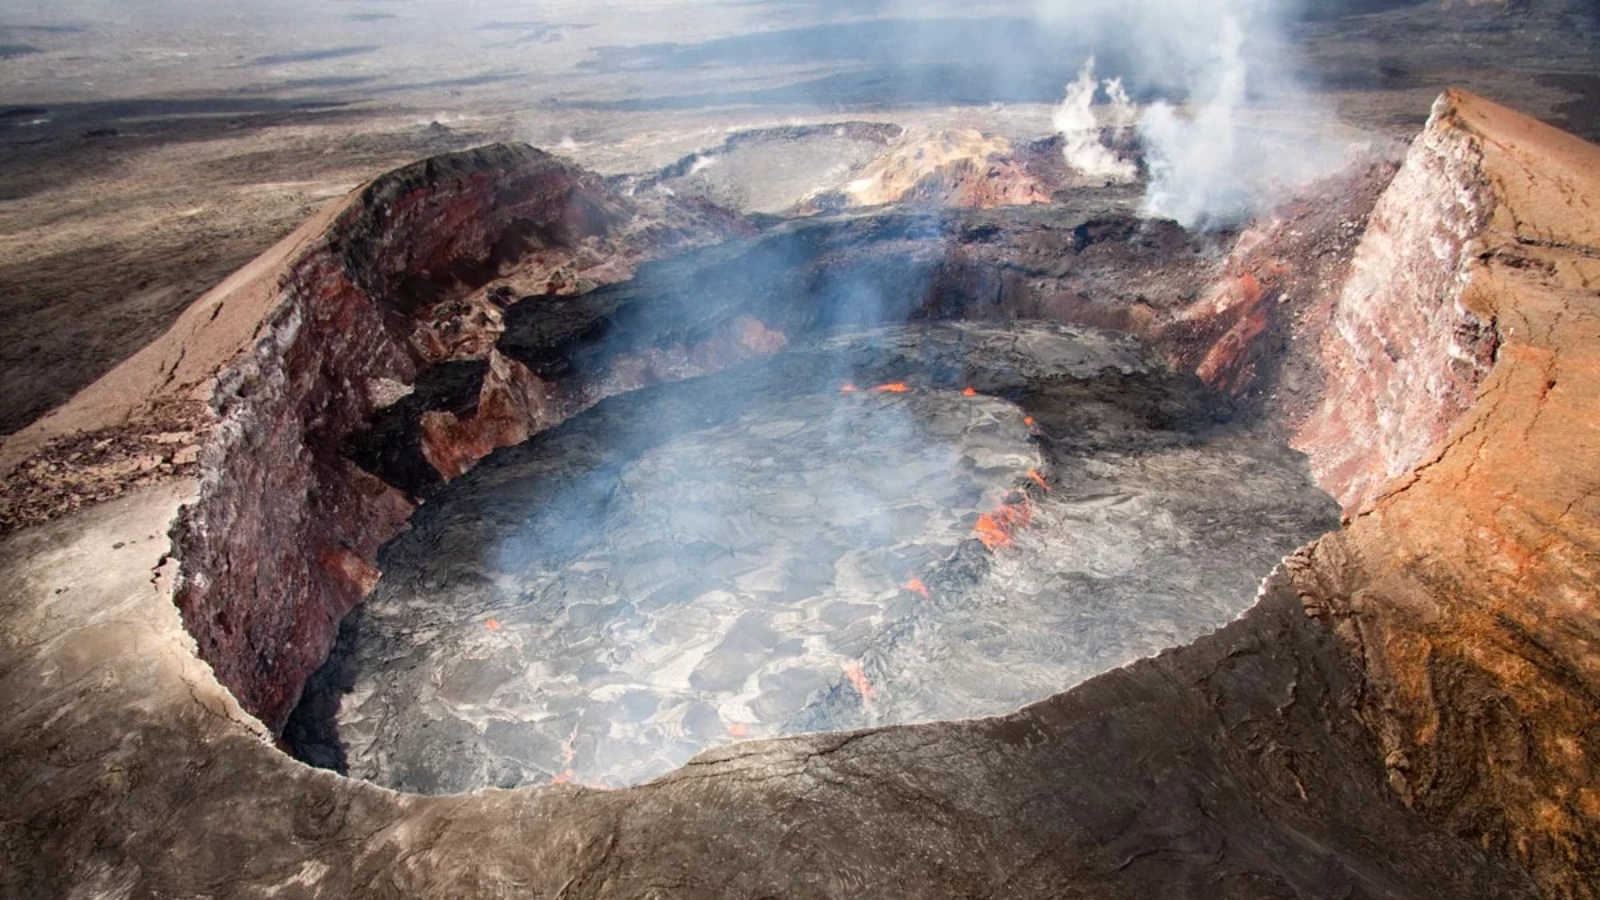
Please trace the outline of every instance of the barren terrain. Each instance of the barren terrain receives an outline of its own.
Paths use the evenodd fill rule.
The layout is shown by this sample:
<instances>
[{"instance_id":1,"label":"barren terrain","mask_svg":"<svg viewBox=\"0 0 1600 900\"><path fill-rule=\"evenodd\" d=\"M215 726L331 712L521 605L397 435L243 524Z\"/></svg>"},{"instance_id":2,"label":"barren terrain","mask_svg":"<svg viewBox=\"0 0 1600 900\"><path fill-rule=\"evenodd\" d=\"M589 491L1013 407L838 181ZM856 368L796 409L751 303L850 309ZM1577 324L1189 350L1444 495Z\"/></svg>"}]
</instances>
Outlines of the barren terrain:
<instances>
[{"instance_id":1,"label":"barren terrain","mask_svg":"<svg viewBox=\"0 0 1600 900\"><path fill-rule=\"evenodd\" d=\"M646 3L504 2L464 7L439 0L290 0L261 7L169 0L118 11L90 1L29 5L10 0L0 12L0 330L0 435L14 431L61 402L162 332L198 294L281 238L314 211L374 175L422 156L494 140L523 139L605 174L652 170L745 128L849 119L976 129L1019 139L1048 134L1051 109L1090 46L1028 25L1029 4L780 2L705 7L667 0ZM1322 5L1297 28L1304 74L1346 129L1409 137L1441 86L1462 85L1582 135L1600 135L1600 10L1582 0L1476 4L1352 1ZM742 173L746 184L776 179L788 163L775 153L770 170ZM1282 111L1291 130L1302 111Z\"/></svg>"}]
</instances>

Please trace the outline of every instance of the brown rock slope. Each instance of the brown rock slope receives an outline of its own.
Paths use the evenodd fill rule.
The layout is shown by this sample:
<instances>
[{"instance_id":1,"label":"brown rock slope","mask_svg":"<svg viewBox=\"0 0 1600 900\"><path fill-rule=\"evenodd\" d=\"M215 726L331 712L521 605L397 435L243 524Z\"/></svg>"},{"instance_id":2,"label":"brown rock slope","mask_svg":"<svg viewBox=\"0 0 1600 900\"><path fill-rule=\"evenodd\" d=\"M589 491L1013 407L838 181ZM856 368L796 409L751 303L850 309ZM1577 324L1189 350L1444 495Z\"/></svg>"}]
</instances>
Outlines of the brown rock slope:
<instances>
[{"instance_id":1,"label":"brown rock slope","mask_svg":"<svg viewBox=\"0 0 1600 900\"><path fill-rule=\"evenodd\" d=\"M1381 743L1390 784L1407 805L1478 844L1527 866L1550 897L1600 897L1600 149L1481 99L1451 92L1437 105L1433 122L1380 205L1323 348L1331 369L1325 405L1299 435L1325 484L1340 493L1351 522L1291 562L1292 579L1311 612L1339 635L1364 672L1356 710Z\"/></svg>"}]
</instances>

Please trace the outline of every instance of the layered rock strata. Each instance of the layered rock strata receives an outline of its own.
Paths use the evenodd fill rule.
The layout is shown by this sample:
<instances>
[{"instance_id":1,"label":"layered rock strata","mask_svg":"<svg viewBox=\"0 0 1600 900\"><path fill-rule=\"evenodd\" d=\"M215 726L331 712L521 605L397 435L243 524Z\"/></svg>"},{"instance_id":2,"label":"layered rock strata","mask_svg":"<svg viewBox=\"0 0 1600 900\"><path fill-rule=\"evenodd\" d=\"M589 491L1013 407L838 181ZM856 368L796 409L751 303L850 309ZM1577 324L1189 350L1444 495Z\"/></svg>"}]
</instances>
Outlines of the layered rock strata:
<instances>
[{"instance_id":1,"label":"layered rock strata","mask_svg":"<svg viewBox=\"0 0 1600 900\"><path fill-rule=\"evenodd\" d=\"M41 485L31 475L60 467L64 452L91 440L114 445L125 436L172 432L205 448L184 462L200 476L201 497L186 508L173 548L184 564L176 599L203 657L249 710L277 729L292 709L304 680L325 657L339 619L377 583L376 548L399 531L414 507L409 497L353 464L347 449L379 411L414 389L418 373L435 364L488 356L493 342L473 339L491 328L465 314L490 280L515 276L554 289L576 289L578 281L626 277L641 259L742 232L743 221L722 211L696 206L651 209L618 197L598 179L527 147L498 146L428 160L387 175L298 232L257 263L200 299L165 339L133 358L80 398L5 444L8 487L37 499L39 513L77 502L84 483L67 478ZM537 381L504 360L493 359L472 420L458 429L457 443L487 451L525 438L542 402ZM109 421L115 426L87 429L84 423Z\"/></svg>"},{"instance_id":2,"label":"layered rock strata","mask_svg":"<svg viewBox=\"0 0 1600 900\"><path fill-rule=\"evenodd\" d=\"M1350 524L1290 561L1291 580L1313 616L1337 634L1363 674L1356 712L1379 740L1390 786L1412 809L1531 871L1548 897L1600 897L1600 432L1595 415L1600 380L1600 149L1478 98L1451 92L1436 105L1433 120L1375 215L1323 347L1331 368L1325 405L1298 437L1328 488L1342 495Z\"/></svg>"}]
</instances>

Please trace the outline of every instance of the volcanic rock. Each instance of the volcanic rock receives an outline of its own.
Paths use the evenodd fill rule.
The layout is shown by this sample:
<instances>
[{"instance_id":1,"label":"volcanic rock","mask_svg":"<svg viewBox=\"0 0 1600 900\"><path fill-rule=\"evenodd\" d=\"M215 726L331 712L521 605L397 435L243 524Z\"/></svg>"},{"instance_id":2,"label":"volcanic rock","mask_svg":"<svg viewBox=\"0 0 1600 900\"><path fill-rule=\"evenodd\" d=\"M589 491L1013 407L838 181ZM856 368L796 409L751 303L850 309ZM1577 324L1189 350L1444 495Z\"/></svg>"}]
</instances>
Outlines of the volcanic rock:
<instances>
[{"instance_id":1,"label":"volcanic rock","mask_svg":"<svg viewBox=\"0 0 1600 900\"><path fill-rule=\"evenodd\" d=\"M1356 713L1378 738L1391 786L1411 809L1530 871L1548 897L1600 897L1600 715L1600 623L1595 616L1600 577L1600 439L1593 400L1600 395L1600 212L1600 149L1477 97L1451 91L1436 104L1432 121L1374 215L1324 346L1331 373L1324 407L1297 435L1324 483L1343 500L1350 524L1290 561L1291 580L1312 614L1338 634L1363 675Z\"/></svg>"},{"instance_id":2,"label":"volcanic rock","mask_svg":"<svg viewBox=\"0 0 1600 900\"><path fill-rule=\"evenodd\" d=\"M985 208L1048 202L1052 191L1016 159L1010 140L968 129L907 136L858 172L842 189L803 200L798 206L800 212L900 204Z\"/></svg>"},{"instance_id":3,"label":"volcanic rock","mask_svg":"<svg viewBox=\"0 0 1600 900\"><path fill-rule=\"evenodd\" d=\"M601 257L609 277L626 275L640 259L744 230L737 216L696 206L651 209L616 196L598 179L527 147L498 146L428 160L395 172L322 215L196 303L169 333L69 404L7 441L0 455L9 495L24 501L11 525L107 494L103 483L140 484L114 465L108 476L93 466L74 478L55 476L53 466L87 440L112 446L180 428L212 435L202 455L204 496L186 510L179 553L187 563L178 601L206 659L251 711L278 728L293 706L303 682L325 656L340 617L362 599L376 577L372 562L377 547L400 529L414 506L400 491L359 469L345 451L399 385L411 384L426 364L476 356L474 340L435 341L441 330L461 335L493 325L437 312L464 308L459 300L507 273L548 283L548 273ZM474 460L501 442L521 441L541 414L535 389L507 360L479 393L481 413L456 423L449 440L433 443L447 467Z\"/></svg>"}]
</instances>

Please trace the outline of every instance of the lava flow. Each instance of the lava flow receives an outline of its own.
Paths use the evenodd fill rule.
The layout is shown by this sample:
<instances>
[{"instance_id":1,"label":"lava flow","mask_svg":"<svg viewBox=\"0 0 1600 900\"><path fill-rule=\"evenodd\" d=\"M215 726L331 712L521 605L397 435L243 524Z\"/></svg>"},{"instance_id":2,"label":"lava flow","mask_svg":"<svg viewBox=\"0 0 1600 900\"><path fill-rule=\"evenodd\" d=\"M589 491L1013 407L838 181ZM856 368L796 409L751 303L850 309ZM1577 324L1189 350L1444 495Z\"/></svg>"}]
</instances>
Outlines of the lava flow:
<instances>
[{"instance_id":1,"label":"lava flow","mask_svg":"<svg viewBox=\"0 0 1600 900\"><path fill-rule=\"evenodd\" d=\"M1014 502L1003 503L993 512L980 515L973 529L980 541L991 551L1012 545L1015 532L1028 525L1032 518L1032 507L1030 501L1024 498Z\"/></svg>"},{"instance_id":2,"label":"lava flow","mask_svg":"<svg viewBox=\"0 0 1600 900\"><path fill-rule=\"evenodd\" d=\"M871 702L874 696L874 689L870 681L865 674L860 663L850 663L845 668L845 674L848 681L859 695L863 703Z\"/></svg>"}]
</instances>

